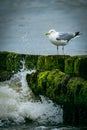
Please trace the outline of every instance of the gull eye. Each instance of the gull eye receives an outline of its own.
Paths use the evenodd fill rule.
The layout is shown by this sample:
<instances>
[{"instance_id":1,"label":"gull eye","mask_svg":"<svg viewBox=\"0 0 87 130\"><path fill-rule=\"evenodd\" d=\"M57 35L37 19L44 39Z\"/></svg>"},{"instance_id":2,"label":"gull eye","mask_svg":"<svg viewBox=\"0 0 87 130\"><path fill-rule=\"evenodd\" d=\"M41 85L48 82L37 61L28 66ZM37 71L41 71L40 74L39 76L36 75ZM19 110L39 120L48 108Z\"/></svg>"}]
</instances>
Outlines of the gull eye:
<instances>
[{"instance_id":1,"label":"gull eye","mask_svg":"<svg viewBox=\"0 0 87 130\"><path fill-rule=\"evenodd\" d=\"M54 32L55 31L51 30L50 33Z\"/></svg>"},{"instance_id":2,"label":"gull eye","mask_svg":"<svg viewBox=\"0 0 87 130\"><path fill-rule=\"evenodd\" d=\"M49 32L50 34L55 32L54 28L53 30L52 28Z\"/></svg>"}]
</instances>

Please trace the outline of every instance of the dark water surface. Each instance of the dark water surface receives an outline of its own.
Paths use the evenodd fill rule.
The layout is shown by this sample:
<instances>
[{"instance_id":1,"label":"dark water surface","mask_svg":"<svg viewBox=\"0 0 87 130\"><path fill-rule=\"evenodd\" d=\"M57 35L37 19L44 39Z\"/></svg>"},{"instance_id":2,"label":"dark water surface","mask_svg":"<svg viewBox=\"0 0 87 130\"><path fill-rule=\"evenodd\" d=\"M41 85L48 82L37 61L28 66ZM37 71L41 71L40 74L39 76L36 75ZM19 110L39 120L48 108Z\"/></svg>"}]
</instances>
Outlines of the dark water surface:
<instances>
[{"instance_id":1,"label":"dark water surface","mask_svg":"<svg viewBox=\"0 0 87 130\"><path fill-rule=\"evenodd\" d=\"M83 34L80 37L75 39L70 42L70 44L65 47L65 54L72 55L87 55L87 0L42 0L44 1L38 0L0 0L0 51L8 51L21 53L30 54L39 54L43 55L52 54L56 54L56 47L49 42L48 38L44 35L49 29L53 28L60 32L72 32L79 31ZM61 47L60 48L60 54L62 54Z\"/></svg>"},{"instance_id":2,"label":"dark water surface","mask_svg":"<svg viewBox=\"0 0 87 130\"><path fill-rule=\"evenodd\" d=\"M15 127L14 125L12 126L10 125L6 127L6 126L0 128L0 130L87 130L87 127L77 127L71 126L73 127L69 126L55 126L47 125L49 126L45 125L47 126L43 125L38 125L34 123L30 123L28 124L16 125Z\"/></svg>"},{"instance_id":3,"label":"dark water surface","mask_svg":"<svg viewBox=\"0 0 87 130\"><path fill-rule=\"evenodd\" d=\"M12 125L1 127L0 130L87 130L87 127L80 127L68 126L64 126L58 125L60 126L56 125L51 125L53 126L49 125L48 126L46 125L38 125L32 122L32 123L25 124L17 125Z\"/></svg>"}]
</instances>

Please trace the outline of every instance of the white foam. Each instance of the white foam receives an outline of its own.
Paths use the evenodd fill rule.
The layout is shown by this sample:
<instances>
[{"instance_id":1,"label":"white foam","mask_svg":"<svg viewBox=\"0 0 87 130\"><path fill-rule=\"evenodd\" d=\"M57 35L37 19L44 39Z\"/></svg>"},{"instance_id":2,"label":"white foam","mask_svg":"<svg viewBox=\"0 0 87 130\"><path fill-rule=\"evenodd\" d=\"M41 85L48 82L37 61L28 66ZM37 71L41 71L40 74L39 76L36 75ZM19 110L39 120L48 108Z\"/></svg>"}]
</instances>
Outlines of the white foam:
<instances>
[{"instance_id":1,"label":"white foam","mask_svg":"<svg viewBox=\"0 0 87 130\"><path fill-rule=\"evenodd\" d=\"M50 100L46 99L45 97L41 96L41 101L36 101L33 99L32 92L28 86L27 82L26 81L26 74L28 73L32 73L32 71L25 71L27 70L20 72L16 73L12 79L7 82L4 82L0 84L0 117L1 121L4 120L9 120L13 121L17 123L24 122L26 118L30 119L34 121L36 121L40 123L52 122L55 123L62 123L63 121L63 117L62 119L63 113L63 112L60 106L56 105Z\"/></svg>"},{"instance_id":2,"label":"white foam","mask_svg":"<svg viewBox=\"0 0 87 130\"><path fill-rule=\"evenodd\" d=\"M24 117L30 118L31 119L35 121L37 121L41 123L52 122L58 123L62 122L62 109L58 106L54 106L53 102L51 101L52 102L47 101L43 96L44 100L45 101L39 102L41 101L35 102L25 102L21 103L20 110L20 114Z\"/></svg>"}]
</instances>

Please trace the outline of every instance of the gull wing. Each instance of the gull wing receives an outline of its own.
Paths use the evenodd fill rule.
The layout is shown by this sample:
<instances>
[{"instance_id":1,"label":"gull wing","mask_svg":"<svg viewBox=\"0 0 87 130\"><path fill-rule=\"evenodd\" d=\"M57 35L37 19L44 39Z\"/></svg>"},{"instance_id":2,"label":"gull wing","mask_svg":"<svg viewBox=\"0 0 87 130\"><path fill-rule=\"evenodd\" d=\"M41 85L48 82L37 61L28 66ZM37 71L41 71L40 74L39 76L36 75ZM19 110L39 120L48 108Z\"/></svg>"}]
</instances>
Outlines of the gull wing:
<instances>
[{"instance_id":1,"label":"gull wing","mask_svg":"<svg viewBox=\"0 0 87 130\"><path fill-rule=\"evenodd\" d=\"M74 39L75 34L71 33L61 33L61 35L60 33L56 39L57 40L64 40L68 41L72 39L73 37Z\"/></svg>"}]
</instances>

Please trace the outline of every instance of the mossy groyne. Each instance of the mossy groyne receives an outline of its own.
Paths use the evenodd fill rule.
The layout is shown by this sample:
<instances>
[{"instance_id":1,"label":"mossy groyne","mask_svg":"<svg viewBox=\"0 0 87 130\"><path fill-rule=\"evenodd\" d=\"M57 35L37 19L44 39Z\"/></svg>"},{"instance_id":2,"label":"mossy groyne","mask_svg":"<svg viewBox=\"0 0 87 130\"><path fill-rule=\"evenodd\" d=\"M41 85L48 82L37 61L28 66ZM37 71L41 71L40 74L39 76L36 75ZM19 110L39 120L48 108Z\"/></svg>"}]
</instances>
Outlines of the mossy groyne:
<instances>
[{"instance_id":1,"label":"mossy groyne","mask_svg":"<svg viewBox=\"0 0 87 130\"><path fill-rule=\"evenodd\" d=\"M87 79L87 56L73 56L57 55L42 56L40 55L30 55L20 54L8 52L0 52L0 72L7 71L12 73L13 72L17 72L22 67L21 62L24 58L25 62L25 67L28 69L35 69L39 71L44 71L58 69L63 72L70 75L71 76L77 76L82 77L86 79Z\"/></svg>"},{"instance_id":2,"label":"mossy groyne","mask_svg":"<svg viewBox=\"0 0 87 130\"><path fill-rule=\"evenodd\" d=\"M22 66L21 61L24 60L25 60L25 67L28 69L34 69L37 71L36 72L31 74L31 75L28 74L26 78L29 86L32 90L33 92L36 96L43 95L48 97L58 104L59 104L64 107L63 108L64 112L63 116L64 120L64 123L68 124L77 125L86 125L87 127L87 56L75 56L55 55L44 56L36 55L28 55L13 53L4 52L0 52L0 81L3 81L10 78L12 74L17 72Z\"/></svg>"}]
</instances>

